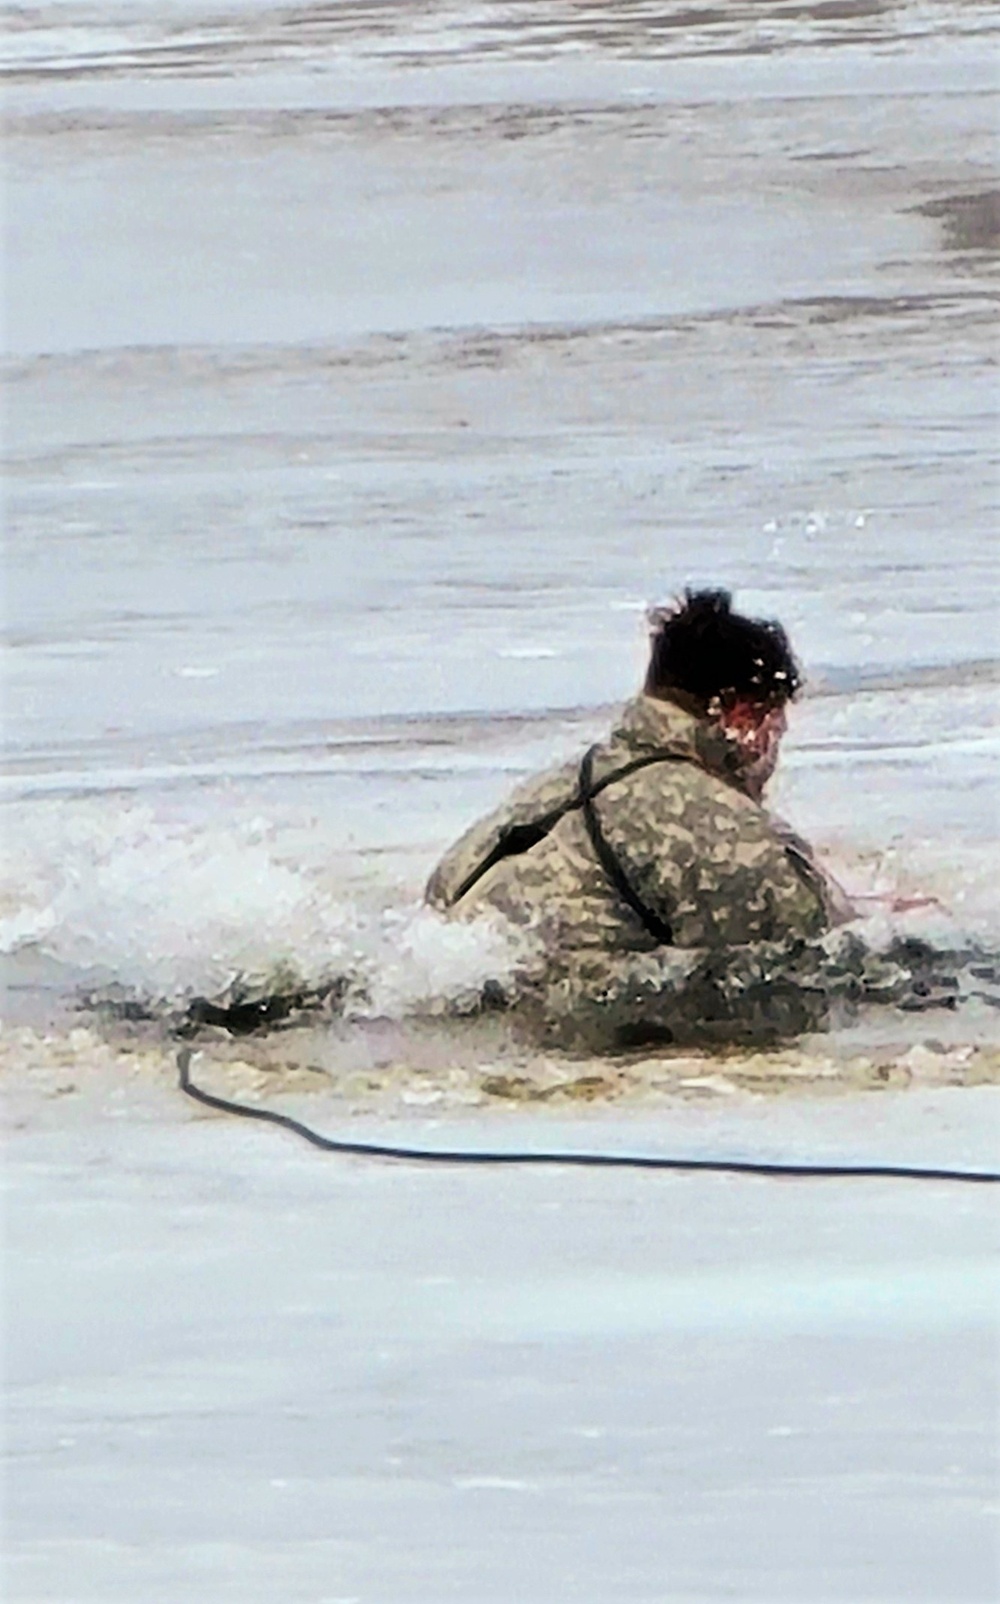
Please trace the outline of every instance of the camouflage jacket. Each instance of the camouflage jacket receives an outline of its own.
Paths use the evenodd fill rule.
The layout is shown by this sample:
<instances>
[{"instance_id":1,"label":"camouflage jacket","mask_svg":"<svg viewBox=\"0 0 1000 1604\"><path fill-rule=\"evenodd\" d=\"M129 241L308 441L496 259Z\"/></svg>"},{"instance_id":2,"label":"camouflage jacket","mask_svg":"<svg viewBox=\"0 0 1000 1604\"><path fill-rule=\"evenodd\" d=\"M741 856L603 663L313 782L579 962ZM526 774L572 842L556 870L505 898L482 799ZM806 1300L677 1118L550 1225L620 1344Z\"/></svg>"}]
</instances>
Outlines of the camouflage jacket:
<instances>
[{"instance_id":1,"label":"camouflage jacket","mask_svg":"<svg viewBox=\"0 0 1000 1604\"><path fill-rule=\"evenodd\" d=\"M629 703L609 737L593 749L591 791L599 829L635 898L668 929L671 948L708 950L816 937L844 914L837 906L837 891L817 867L806 844L751 797L742 783L736 751L714 725L673 704L641 695ZM550 956L649 954L663 945L618 889L599 857L580 802L580 761L571 761L522 783L497 810L476 824L448 851L432 875L425 894L432 905L466 919L496 911L515 924L532 929Z\"/></svg>"}]
</instances>

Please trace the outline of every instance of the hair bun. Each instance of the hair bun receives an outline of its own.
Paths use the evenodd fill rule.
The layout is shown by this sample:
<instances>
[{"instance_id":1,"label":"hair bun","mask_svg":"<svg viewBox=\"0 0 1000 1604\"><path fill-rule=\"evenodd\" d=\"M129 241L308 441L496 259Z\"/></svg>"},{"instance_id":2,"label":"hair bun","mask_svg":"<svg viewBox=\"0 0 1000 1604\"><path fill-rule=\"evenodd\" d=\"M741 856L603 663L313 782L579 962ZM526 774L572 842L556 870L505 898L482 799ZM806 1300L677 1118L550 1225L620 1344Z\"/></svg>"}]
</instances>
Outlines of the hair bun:
<instances>
[{"instance_id":1,"label":"hair bun","mask_svg":"<svg viewBox=\"0 0 1000 1604\"><path fill-rule=\"evenodd\" d=\"M731 611L732 597L730 592L724 589L708 589L694 592L688 588L685 592L683 609L690 617L720 617L729 615Z\"/></svg>"},{"instance_id":2,"label":"hair bun","mask_svg":"<svg viewBox=\"0 0 1000 1604\"><path fill-rule=\"evenodd\" d=\"M760 704L782 705L796 694L802 677L784 631L776 621L748 618L732 612L730 591L723 589L688 590L672 607L657 609L650 613L651 653L645 688L652 695L681 691L706 707L716 701L745 698Z\"/></svg>"}]
</instances>

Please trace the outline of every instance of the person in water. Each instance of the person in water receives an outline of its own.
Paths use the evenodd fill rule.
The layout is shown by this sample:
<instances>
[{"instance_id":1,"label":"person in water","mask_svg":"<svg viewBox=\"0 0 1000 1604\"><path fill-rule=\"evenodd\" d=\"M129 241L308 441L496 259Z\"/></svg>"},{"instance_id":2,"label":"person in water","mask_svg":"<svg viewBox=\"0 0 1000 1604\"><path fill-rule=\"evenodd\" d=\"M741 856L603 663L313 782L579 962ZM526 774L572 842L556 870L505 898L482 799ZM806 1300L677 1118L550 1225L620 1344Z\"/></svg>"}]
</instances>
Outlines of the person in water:
<instances>
[{"instance_id":1,"label":"person in water","mask_svg":"<svg viewBox=\"0 0 1000 1604\"><path fill-rule=\"evenodd\" d=\"M757 1014L774 977L761 972L761 955L816 939L855 913L847 897L817 863L808 845L764 806L764 791L776 767L789 707L801 684L801 673L781 624L738 614L725 590L688 591L677 604L653 611L649 666L643 691L626 705L611 733L583 756L523 782L498 809L474 825L449 849L430 877L425 896L431 906L462 920L493 913L532 931L569 1008L578 1010L583 1000L642 1025L656 996L673 995L667 1014L677 1024L677 977L698 971L697 1008L733 1020L733 992L753 992ZM749 978L734 981L736 949L756 954ZM724 976L717 959L728 954Z\"/></svg>"},{"instance_id":2,"label":"person in water","mask_svg":"<svg viewBox=\"0 0 1000 1604\"><path fill-rule=\"evenodd\" d=\"M808 845L763 805L764 792L777 763L789 705L800 687L801 674L781 625L735 614L727 591L705 589L652 614L651 654L645 684L608 735L582 756L526 781L496 811L475 825L446 853L430 878L425 898L450 919L501 918L528 933L511 985L487 982L477 1007L515 1005L529 1029L565 1045L602 1049L652 1042L764 1042L826 1024L833 1000L895 1002L906 1008L955 1007L959 983L926 945L903 938L883 954L872 953L855 931L834 929L855 917L852 903L817 863ZM365 988L361 977L335 973L318 988L283 972L259 981L241 975L221 998L194 998L178 1028L190 1036L206 1024L242 1033L281 1024L321 1008L336 1011ZM927 905L933 898L889 898L891 912ZM988 972L977 959L973 975L979 995Z\"/></svg>"},{"instance_id":3,"label":"person in water","mask_svg":"<svg viewBox=\"0 0 1000 1604\"><path fill-rule=\"evenodd\" d=\"M646 951L665 944L685 948L725 947L789 936L814 937L853 912L844 895L818 867L807 845L762 804L801 677L784 630L775 622L735 614L727 591L687 592L681 603L653 612L650 661L643 692L627 704L612 732L585 756L526 781L494 812L467 831L435 868L425 892L430 905L468 917L493 909L516 923L534 927L549 949L598 947L606 951Z\"/></svg>"}]
</instances>

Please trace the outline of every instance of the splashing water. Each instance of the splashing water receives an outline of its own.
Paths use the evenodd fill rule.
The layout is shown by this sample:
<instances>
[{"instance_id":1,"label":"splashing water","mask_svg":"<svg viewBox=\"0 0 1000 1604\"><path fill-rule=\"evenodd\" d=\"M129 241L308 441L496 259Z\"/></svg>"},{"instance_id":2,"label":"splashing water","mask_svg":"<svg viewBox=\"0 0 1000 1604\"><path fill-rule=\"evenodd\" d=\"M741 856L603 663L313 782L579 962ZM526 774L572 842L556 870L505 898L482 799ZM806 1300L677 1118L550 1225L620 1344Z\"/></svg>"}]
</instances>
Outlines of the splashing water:
<instances>
[{"instance_id":1,"label":"splashing water","mask_svg":"<svg viewBox=\"0 0 1000 1604\"><path fill-rule=\"evenodd\" d=\"M430 908L418 907L386 910L382 917L377 945L369 971L366 999L358 1011L373 1017L400 1018L411 1013L464 1012L477 1006L487 981L507 992L512 989L518 967L530 956L530 940L502 923L484 919L472 924L452 923Z\"/></svg>"},{"instance_id":2,"label":"splashing water","mask_svg":"<svg viewBox=\"0 0 1000 1604\"><path fill-rule=\"evenodd\" d=\"M350 889L324 864L324 831L303 842L301 826L292 840L288 826L253 813L197 822L166 818L151 806L102 800L24 814L17 822L16 847L9 852L0 899L0 953L9 955L33 949L66 969L69 984L83 978L170 1006L196 995L219 996L236 981L264 986L277 974L306 986L319 986L340 975L351 979L354 1015L389 1017L473 1006L487 980L506 987L526 950L512 932L492 923L457 927L389 883Z\"/></svg>"},{"instance_id":3,"label":"splashing water","mask_svg":"<svg viewBox=\"0 0 1000 1604\"><path fill-rule=\"evenodd\" d=\"M107 972L123 984L167 1000L193 990L220 990L239 972L260 972L289 957L310 977L342 962L350 927L350 914L302 871L278 860L274 827L260 818L207 823L194 832L187 824L165 822L147 806L122 804L110 818L107 803L92 803L56 816L50 811L27 821L3 896L9 915L0 922L0 951L9 952L32 942L71 970Z\"/></svg>"}]
</instances>

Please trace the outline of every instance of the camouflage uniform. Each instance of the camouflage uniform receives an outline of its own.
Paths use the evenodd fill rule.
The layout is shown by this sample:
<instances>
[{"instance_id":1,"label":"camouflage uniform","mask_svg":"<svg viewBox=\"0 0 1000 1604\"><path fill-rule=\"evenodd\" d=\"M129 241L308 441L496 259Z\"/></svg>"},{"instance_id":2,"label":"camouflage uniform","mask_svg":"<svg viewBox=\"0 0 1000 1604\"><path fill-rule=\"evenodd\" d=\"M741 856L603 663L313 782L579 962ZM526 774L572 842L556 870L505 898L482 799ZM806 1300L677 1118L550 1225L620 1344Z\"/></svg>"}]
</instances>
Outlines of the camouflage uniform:
<instances>
[{"instance_id":1,"label":"camouflage uniform","mask_svg":"<svg viewBox=\"0 0 1000 1604\"><path fill-rule=\"evenodd\" d=\"M642 695L628 703L616 728L593 750L592 787L599 828L633 893L651 916L669 928L669 945L656 937L621 894L599 859L580 802L580 763L571 761L523 783L499 809L471 828L442 859L426 888L429 903L464 920L493 912L533 932L545 956L544 977L534 976L545 1015L573 1019L577 1034L589 1018L595 1030L622 1040L648 1025L676 1039L685 1034L681 1014L721 1014L722 1029L753 1000L774 1012L778 956L819 936L846 913L804 843L749 795L741 779L738 752L713 724L672 703ZM612 780L616 772L656 753L659 759Z\"/></svg>"}]
</instances>

